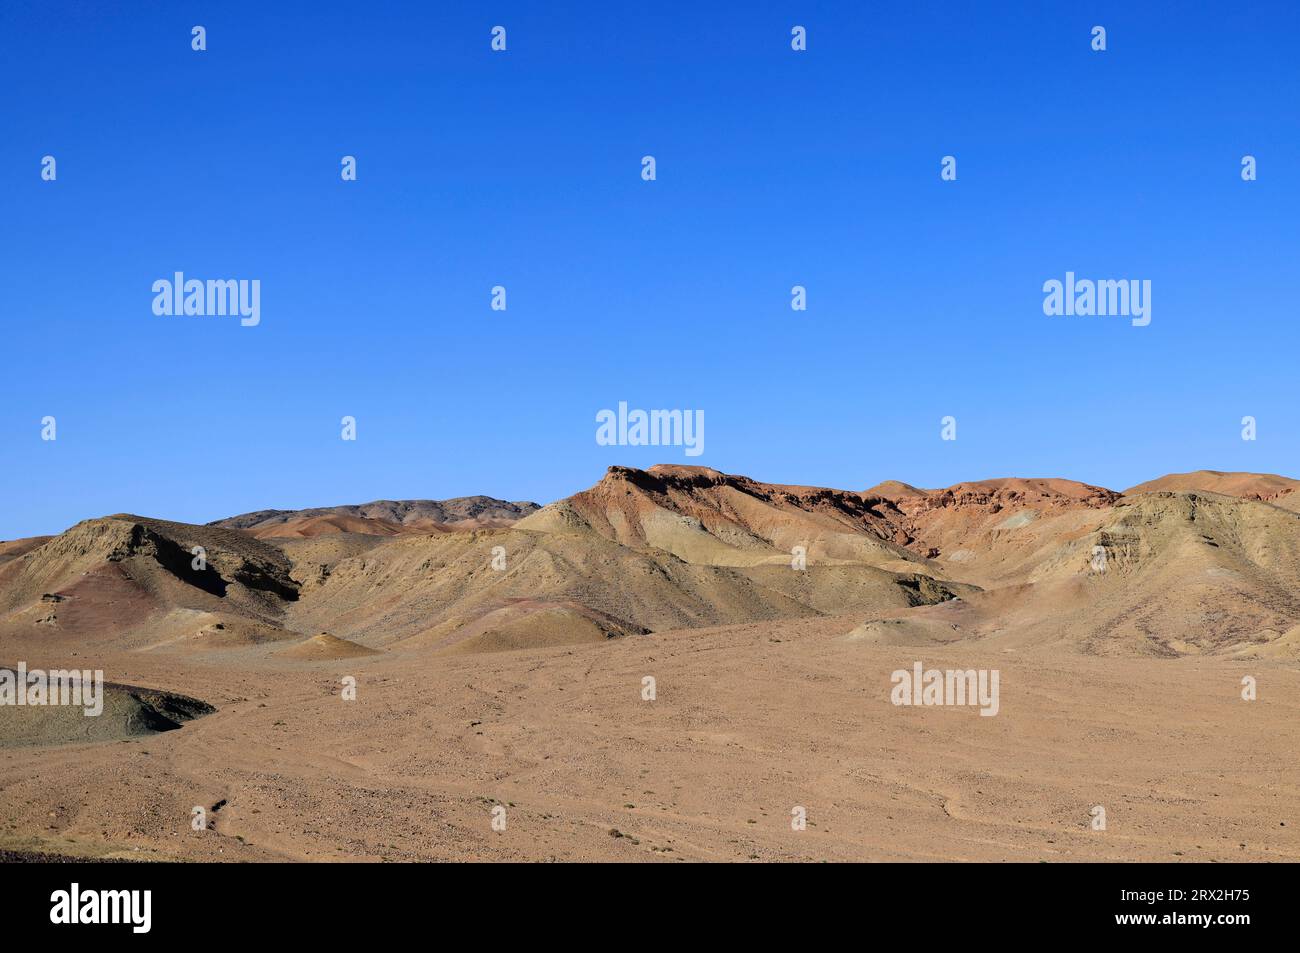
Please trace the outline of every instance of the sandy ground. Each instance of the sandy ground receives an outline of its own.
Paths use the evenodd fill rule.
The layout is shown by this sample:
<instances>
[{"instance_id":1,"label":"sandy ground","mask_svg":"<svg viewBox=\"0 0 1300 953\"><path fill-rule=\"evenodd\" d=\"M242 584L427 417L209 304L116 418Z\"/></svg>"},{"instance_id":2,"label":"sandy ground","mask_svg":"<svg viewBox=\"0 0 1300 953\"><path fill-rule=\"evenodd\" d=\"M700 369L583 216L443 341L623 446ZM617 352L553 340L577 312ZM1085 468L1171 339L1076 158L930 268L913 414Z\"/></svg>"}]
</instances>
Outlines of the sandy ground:
<instances>
[{"instance_id":1,"label":"sandy ground","mask_svg":"<svg viewBox=\"0 0 1300 953\"><path fill-rule=\"evenodd\" d=\"M1103 658L1048 646L1017 651L979 643L911 649L848 638L862 617L848 616L664 632L595 644L458 656L398 651L318 662L281 658L265 645L205 656L84 650L77 664L102 668L118 681L182 692L219 708L178 730L119 741L0 750L0 849L145 859L243 860L804 861L985 860L1039 862L1106 860L1275 861L1300 859L1300 674L1292 662L1203 658ZM890 704L891 673L920 659L927 667L998 669L1001 711L981 718L975 708L905 708ZM1241 700L1242 676L1258 679L1258 700ZM208 809L208 829L191 829L194 806ZM356 678L356 701L341 698L342 677ZM1092 830L1090 810L1105 807L1106 830ZM657 699L642 700L643 677L655 678ZM795 807L806 808L806 830L791 829ZM505 807L505 830L492 829L496 805ZM33 667L43 662L34 646L25 657Z\"/></svg>"}]
</instances>

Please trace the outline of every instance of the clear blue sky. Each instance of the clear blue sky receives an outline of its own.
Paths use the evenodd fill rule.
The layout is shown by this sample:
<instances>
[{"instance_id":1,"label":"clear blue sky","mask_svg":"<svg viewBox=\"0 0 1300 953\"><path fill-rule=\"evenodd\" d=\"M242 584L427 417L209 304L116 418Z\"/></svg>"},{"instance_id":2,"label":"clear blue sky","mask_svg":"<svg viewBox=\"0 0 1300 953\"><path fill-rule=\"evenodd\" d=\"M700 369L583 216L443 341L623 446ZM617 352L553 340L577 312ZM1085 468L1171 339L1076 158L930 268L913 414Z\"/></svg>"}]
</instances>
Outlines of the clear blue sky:
<instances>
[{"instance_id":1,"label":"clear blue sky","mask_svg":"<svg viewBox=\"0 0 1300 953\"><path fill-rule=\"evenodd\" d=\"M1274 3L470 3L17 2L0 6L3 331L0 359L0 539L59 531L81 519L124 510L197 523L252 509L475 494L548 502L596 482L609 464L696 463L772 481L864 488L889 477L929 487L991 476L1062 476L1119 488L1168 472L1206 467L1300 473L1296 287L1300 264L1300 4ZM1134 329L1125 318L1044 317L1042 283L1070 270L1082 277L1151 279L1152 325ZM595 414L624 400L634 407L703 409L706 452L688 460L679 448L597 447ZM151 283L178 270L196 278L260 278L262 321L153 315ZM340 181L340 157L357 156L359 181ZM790 51L792 25L808 27L809 51ZM1242 155L1258 157L1259 181L1240 180ZM658 182L641 181L640 157L657 156ZM341 416L358 418L358 441L339 440ZM507 27L508 52L488 49L493 25ZM957 156L958 181L940 181L940 158ZM790 310L793 284L808 287L808 311ZM1089 49L1093 24L1108 28L1108 51ZM507 312L488 308L494 284L508 288ZM190 50L192 25L207 27L207 52ZM58 441L39 439L43 416L58 418ZM1258 418L1258 441L1239 439L1245 414ZM958 440L940 440L942 416L958 418ZM57 181L40 180L45 154L57 158Z\"/></svg>"}]
</instances>

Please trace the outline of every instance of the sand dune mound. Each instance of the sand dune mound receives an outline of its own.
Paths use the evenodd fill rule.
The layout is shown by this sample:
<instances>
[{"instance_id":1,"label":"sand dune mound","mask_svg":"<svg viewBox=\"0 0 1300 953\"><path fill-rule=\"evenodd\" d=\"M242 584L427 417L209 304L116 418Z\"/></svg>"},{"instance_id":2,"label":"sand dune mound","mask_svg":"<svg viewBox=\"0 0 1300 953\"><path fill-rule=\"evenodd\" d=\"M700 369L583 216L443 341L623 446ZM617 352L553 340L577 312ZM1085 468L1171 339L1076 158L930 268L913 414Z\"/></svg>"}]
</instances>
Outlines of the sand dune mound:
<instances>
[{"instance_id":1,"label":"sand dune mound","mask_svg":"<svg viewBox=\"0 0 1300 953\"><path fill-rule=\"evenodd\" d=\"M471 653L595 643L631 635L646 634L647 630L575 602L532 599L511 599L504 605L494 608L471 620L451 619L435 629L411 638L400 645L402 649L418 647Z\"/></svg>"},{"instance_id":2,"label":"sand dune mound","mask_svg":"<svg viewBox=\"0 0 1300 953\"><path fill-rule=\"evenodd\" d=\"M900 481L892 480L886 480L864 491L862 495L869 498L878 497L890 500L896 500L903 497L923 496L931 492Z\"/></svg>"},{"instance_id":3,"label":"sand dune mound","mask_svg":"<svg viewBox=\"0 0 1300 953\"><path fill-rule=\"evenodd\" d=\"M325 660L354 658L380 654L376 651L360 644L325 633L321 633L276 653L279 657L306 660Z\"/></svg>"},{"instance_id":4,"label":"sand dune mound","mask_svg":"<svg viewBox=\"0 0 1300 953\"><path fill-rule=\"evenodd\" d=\"M221 520L211 525L247 530L259 538L301 538L333 533L358 533L370 535L390 536L405 532L433 532L506 526L538 509L537 504L529 502L508 502L484 496L472 496L443 500L375 501L367 504L312 508L296 510L261 510Z\"/></svg>"},{"instance_id":5,"label":"sand dune mound","mask_svg":"<svg viewBox=\"0 0 1300 953\"><path fill-rule=\"evenodd\" d=\"M105 682L102 687L102 713L90 717L85 714L85 707L76 705L0 706L0 747L110 741L174 730L191 720L213 712L215 708L199 700L175 693ZM3 666L13 671L13 665Z\"/></svg>"},{"instance_id":6,"label":"sand dune mound","mask_svg":"<svg viewBox=\"0 0 1300 953\"><path fill-rule=\"evenodd\" d=\"M843 639L849 642L877 645L908 647L931 647L959 641L965 634L957 623L925 617L870 619L850 631Z\"/></svg>"},{"instance_id":7,"label":"sand dune mound","mask_svg":"<svg viewBox=\"0 0 1300 953\"><path fill-rule=\"evenodd\" d=\"M301 634L261 621L227 613L217 613L178 608L170 611L156 620L149 628L162 635L157 642L141 646L140 651L158 651L196 654L236 650L258 646L301 640Z\"/></svg>"}]
</instances>

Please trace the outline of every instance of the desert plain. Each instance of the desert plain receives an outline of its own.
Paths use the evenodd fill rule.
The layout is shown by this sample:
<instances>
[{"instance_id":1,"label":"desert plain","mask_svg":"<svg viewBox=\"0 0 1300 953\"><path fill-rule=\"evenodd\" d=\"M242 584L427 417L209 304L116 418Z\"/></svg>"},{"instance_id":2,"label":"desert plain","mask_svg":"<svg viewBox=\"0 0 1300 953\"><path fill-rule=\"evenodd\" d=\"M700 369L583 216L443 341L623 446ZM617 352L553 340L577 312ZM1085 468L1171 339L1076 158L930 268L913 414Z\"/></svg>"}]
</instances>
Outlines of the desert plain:
<instances>
[{"instance_id":1,"label":"desert plain","mask_svg":"<svg viewBox=\"0 0 1300 953\"><path fill-rule=\"evenodd\" d=\"M108 684L103 715L86 718L78 708L0 706L0 852L98 858L222 861L1293 861L1300 857L1300 481L1273 475L1201 471L1162 477L1121 492L1063 479L994 479L929 490L892 482L861 491L772 484L700 467L611 468L594 486L546 506L478 497L259 511L201 526L127 514L89 519L56 536L0 542L0 668L101 669ZM1000 698L991 718L972 705L897 706L891 676L920 662L925 669L997 671Z\"/></svg>"}]
</instances>

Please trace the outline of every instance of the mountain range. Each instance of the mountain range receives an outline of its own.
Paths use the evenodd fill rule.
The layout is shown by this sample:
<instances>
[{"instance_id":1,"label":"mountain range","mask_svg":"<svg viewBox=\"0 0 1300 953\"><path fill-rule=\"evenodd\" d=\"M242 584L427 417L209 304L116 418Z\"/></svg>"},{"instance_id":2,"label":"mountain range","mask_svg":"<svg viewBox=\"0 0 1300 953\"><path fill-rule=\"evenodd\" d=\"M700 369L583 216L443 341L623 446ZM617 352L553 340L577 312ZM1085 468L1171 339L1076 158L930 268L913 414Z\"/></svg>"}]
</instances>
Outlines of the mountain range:
<instances>
[{"instance_id":1,"label":"mountain range","mask_svg":"<svg viewBox=\"0 0 1300 953\"><path fill-rule=\"evenodd\" d=\"M0 543L0 667L103 672L104 713L88 719L79 708L0 705L0 854L223 861L412 860L1300 860L1299 801L1300 514L1295 480L1273 475L1204 471L1163 477L1121 492L1065 479L994 478L928 490L893 481L859 491L769 483L704 467L611 467L595 485L546 506L478 497L260 511L202 526L125 513L85 520L55 536ZM893 676L926 666L999 675L995 718L965 706L898 707L890 701ZM1092 828L1098 805L1107 811L1108 831ZM807 813L807 829L791 830L791 811Z\"/></svg>"},{"instance_id":2,"label":"mountain range","mask_svg":"<svg viewBox=\"0 0 1300 953\"><path fill-rule=\"evenodd\" d=\"M662 465L643 470L613 465L596 485L546 506L476 497L253 512L199 526L125 514L87 520L56 536L0 543L0 635L9 638L39 630L42 644L110 639L130 649L203 652L274 643L296 644L326 634L336 641L323 651L476 651L590 642L673 629L854 613L863 616L862 637L919 645L956 639L997 640L1014 646L1062 642L1088 654L1295 654L1300 636L1300 481L1273 475L1206 471L1166 476L1121 492L1063 479L992 479L927 490L892 481L861 491L766 483L701 467Z\"/></svg>"}]
</instances>

